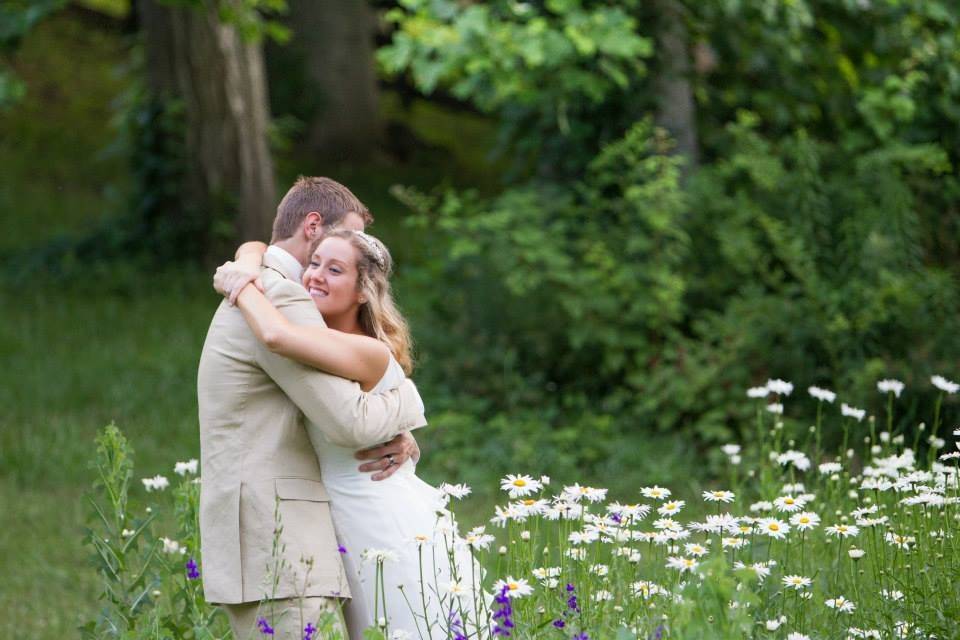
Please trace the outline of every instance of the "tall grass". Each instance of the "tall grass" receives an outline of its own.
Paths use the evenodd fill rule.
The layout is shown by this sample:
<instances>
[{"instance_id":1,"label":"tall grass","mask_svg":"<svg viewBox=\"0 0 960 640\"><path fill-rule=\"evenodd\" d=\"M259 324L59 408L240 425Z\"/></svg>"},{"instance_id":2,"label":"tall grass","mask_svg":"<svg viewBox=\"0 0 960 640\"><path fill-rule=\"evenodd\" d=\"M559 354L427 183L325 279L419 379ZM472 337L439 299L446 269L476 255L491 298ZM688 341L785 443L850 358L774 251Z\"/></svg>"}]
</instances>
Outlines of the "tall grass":
<instances>
[{"instance_id":1,"label":"tall grass","mask_svg":"<svg viewBox=\"0 0 960 640\"><path fill-rule=\"evenodd\" d=\"M81 542L84 510L82 496L92 477L88 465L91 442L98 428L113 420L121 422L139 438L143 471L164 467L171 456L195 457L198 450L195 402L195 367L215 297L206 291L206 274L183 274L143 278L137 291L95 291L97 283L86 283L79 292L77 282L50 283L0 291L5 316L0 326L0 446L0 508L5 515L0 534L0 555L4 577L0 582L0 604L14 626L30 638L75 637L75 627L96 607L94 581Z\"/></svg>"}]
</instances>

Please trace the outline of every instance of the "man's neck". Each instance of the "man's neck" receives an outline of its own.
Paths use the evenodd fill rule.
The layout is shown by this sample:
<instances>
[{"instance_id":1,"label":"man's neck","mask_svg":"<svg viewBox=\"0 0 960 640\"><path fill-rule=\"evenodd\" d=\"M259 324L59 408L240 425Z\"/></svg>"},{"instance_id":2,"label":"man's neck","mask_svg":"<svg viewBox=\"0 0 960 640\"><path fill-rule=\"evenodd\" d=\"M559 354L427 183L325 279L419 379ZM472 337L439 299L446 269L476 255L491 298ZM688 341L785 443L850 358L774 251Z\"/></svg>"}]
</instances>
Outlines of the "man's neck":
<instances>
[{"instance_id":1,"label":"man's neck","mask_svg":"<svg viewBox=\"0 0 960 640\"><path fill-rule=\"evenodd\" d=\"M272 244L284 250L291 255L304 267L308 265L310 258L309 246L305 243L293 238L278 241Z\"/></svg>"}]
</instances>

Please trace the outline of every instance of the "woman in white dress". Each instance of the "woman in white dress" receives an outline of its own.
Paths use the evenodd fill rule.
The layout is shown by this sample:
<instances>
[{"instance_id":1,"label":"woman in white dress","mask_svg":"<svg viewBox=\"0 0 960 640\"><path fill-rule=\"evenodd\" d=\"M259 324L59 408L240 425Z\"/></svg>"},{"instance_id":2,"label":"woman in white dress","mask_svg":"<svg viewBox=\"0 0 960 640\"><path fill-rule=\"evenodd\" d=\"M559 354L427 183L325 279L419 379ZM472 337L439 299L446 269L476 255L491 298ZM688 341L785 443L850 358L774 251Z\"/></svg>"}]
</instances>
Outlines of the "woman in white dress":
<instances>
[{"instance_id":1,"label":"woman in white dress","mask_svg":"<svg viewBox=\"0 0 960 640\"><path fill-rule=\"evenodd\" d=\"M470 550L457 540L455 526L445 508L444 494L416 477L414 460L407 460L389 478L375 482L359 469L353 450L328 443L315 443L352 594L344 613L351 638L361 640L365 627L386 623L392 637L464 637L464 625L476 630L475 599L469 588L480 569L472 566ZM378 392L397 387L412 370L410 337L406 322L393 302L389 279L393 263L387 249L378 239L362 232L344 230L328 233L315 251L301 281L323 316L328 327L292 325L254 286L246 286L235 300L254 332L272 351L341 377L356 380L364 391ZM222 289L224 282L235 282L242 267L229 263L218 270L215 286L228 298L232 292ZM238 261L259 265L264 245L247 244L238 253Z\"/></svg>"}]
</instances>

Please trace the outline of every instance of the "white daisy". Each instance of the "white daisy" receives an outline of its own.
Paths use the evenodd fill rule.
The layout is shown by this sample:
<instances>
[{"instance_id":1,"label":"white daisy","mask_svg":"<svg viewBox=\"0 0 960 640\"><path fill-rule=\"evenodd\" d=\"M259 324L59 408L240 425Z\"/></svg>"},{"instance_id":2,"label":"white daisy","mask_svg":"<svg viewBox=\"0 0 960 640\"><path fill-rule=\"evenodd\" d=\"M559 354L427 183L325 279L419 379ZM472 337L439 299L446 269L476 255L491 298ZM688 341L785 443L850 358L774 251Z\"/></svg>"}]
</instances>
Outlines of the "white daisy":
<instances>
[{"instance_id":1,"label":"white daisy","mask_svg":"<svg viewBox=\"0 0 960 640\"><path fill-rule=\"evenodd\" d=\"M789 396L792 392L794 387L792 383L779 379L771 379L767 381L766 388L770 390L773 393L780 395Z\"/></svg>"},{"instance_id":2,"label":"white daisy","mask_svg":"<svg viewBox=\"0 0 960 640\"><path fill-rule=\"evenodd\" d=\"M540 490L542 486L539 480L534 479L528 475L519 475L509 474L501 480L501 490L507 491L511 498L516 498L526 496L536 492Z\"/></svg>"},{"instance_id":3,"label":"white daisy","mask_svg":"<svg viewBox=\"0 0 960 640\"><path fill-rule=\"evenodd\" d=\"M828 463L823 463L818 466L819 472L824 475L830 475L842 471L842 465L837 462L826 462Z\"/></svg>"},{"instance_id":4,"label":"white daisy","mask_svg":"<svg viewBox=\"0 0 960 640\"><path fill-rule=\"evenodd\" d=\"M836 397L835 393L829 390L814 386L808 387L808 392L811 396L820 401L825 401L829 403L833 403Z\"/></svg>"},{"instance_id":5,"label":"white daisy","mask_svg":"<svg viewBox=\"0 0 960 640\"><path fill-rule=\"evenodd\" d=\"M847 417L851 417L855 419L859 422L862 421L866 414L865 410L856 408L848 405L845 403L841 403L841 415Z\"/></svg>"},{"instance_id":6,"label":"white daisy","mask_svg":"<svg viewBox=\"0 0 960 640\"><path fill-rule=\"evenodd\" d=\"M685 501L681 500L667 501L657 509L659 514L665 516L671 516L680 512L685 505Z\"/></svg>"},{"instance_id":7,"label":"white daisy","mask_svg":"<svg viewBox=\"0 0 960 640\"><path fill-rule=\"evenodd\" d=\"M437 489L445 495L457 499L463 499L473 491L467 484L456 484L442 483Z\"/></svg>"},{"instance_id":8,"label":"white daisy","mask_svg":"<svg viewBox=\"0 0 960 640\"><path fill-rule=\"evenodd\" d=\"M880 393L893 393L898 399L905 386L904 383L895 379L885 379L877 382L877 388Z\"/></svg>"},{"instance_id":9,"label":"white daisy","mask_svg":"<svg viewBox=\"0 0 960 640\"><path fill-rule=\"evenodd\" d=\"M852 614L856 607L856 606L853 602L846 599L842 596L836 596L838 597L826 600L825 603L828 607L832 608L844 613Z\"/></svg>"},{"instance_id":10,"label":"white daisy","mask_svg":"<svg viewBox=\"0 0 960 640\"><path fill-rule=\"evenodd\" d=\"M641 494L645 497L660 500L666 500L671 494L671 490L654 485L650 487L645 487L641 489Z\"/></svg>"},{"instance_id":11,"label":"white daisy","mask_svg":"<svg viewBox=\"0 0 960 640\"><path fill-rule=\"evenodd\" d=\"M494 586L494 593L498 595L505 589L505 595L512 598L517 597L521 597L529 595L533 592L533 587L529 585L528 581L524 579L516 579L509 575L506 579L498 580Z\"/></svg>"},{"instance_id":12,"label":"white daisy","mask_svg":"<svg viewBox=\"0 0 960 640\"><path fill-rule=\"evenodd\" d=\"M758 531L763 534L775 539L783 539L790 530L790 526L786 522L773 518L763 518L758 521L757 526Z\"/></svg>"},{"instance_id":13,"label":"white daisy","mask_svg":"<svg viewBox=\"0 0 960 640\"><path fill-rule=\"evenodd\" d=\"M825 528L827 534L841 538L856 536L859 532L859 528L855 525L837 524Z\"/></svg>"},{"instance_id":14,"label":"white daisy","mask_svg":"<svg viewBox=\"0 0 960 640\"><path fill-rule=\"evenodd\" d=\"M387 549L365 549L361 554L361 560L367 563L376 562L378 563L390 561L395 563L398 559L398 555L395 551Z\"/></svg>"},{"instance_id":15,"label":"white daisy","mask_svg":"<svg viewBox=\"0 0 960 640\"><path fill-rule=\"evenodd\" d=\"M157 475L152 478L143 478L142 482L145 488L149 492L156 490L160 491L169 487L169 482L167 478L161 475Z\"/></svg>"},{"instance_id":16,"label":"white daisy","mask_svg":"<svg viewBox=\"0 0 960 640\"><path fill-rule=\"evenodd\" d=\"M712 502L720 502L729 503L734 501L735 495L733 492L724 490L716 490L714 491L703 491L702 496L705 501Z\"/></svg>"},{"instance_id":17,"label":"white daisy","mask_svg":"<svg viewBox=\"0 0 960 640\"><path fill-rule=\"evenodd\" d=\"M665 567L680 571L681 573L694 571L698 567L698 562L696 559L676 556L670 556Z\"/></svg>"},{"instance_id":18,"label":"white daisy","mask_svg":"<svg viewBox=\"0 0 960 640\"><path fill-rule=\"evenodd\" d=\"M782 578L782 583L787 587L796 590L802 590L808 587L812 584L812 579L804 576L796 575L787 575Z\"/></svg>"},{"instance_id":19,"label":"white daisy","mask_svg":"<svg viewBox=\"0 0 960 640\"><path fill-rule=\"evenodd\" d=\"M176 462L174 471L177 475L184 476L187 474L196 474L198 469L198 459L191 459L185 462Z\"/></svg>"},{"instance_id":20,"label":"white daisy","mask_svg":"<svg viewBox=\"0 0 960 640\"><path fill-rule=\"evenodd\" d=\"M792 515L789 522L799 530L803 531L812 529L819 525L821 521L819 515L813 512L803 512Z\"/></svg>"},{"instance_id":21,"label":"white daisy","mask_svg":"<svg viewBox=\"0 0 960 640\"><path fill-rule=\"evenodd\" d=\"M948 393L949 394L953 394L960 390L960 384L955 383L939 375L933 375L931 379L932 384L939 389Z\"/></svg>"},{"instance_id":22,"label":"white daisy","mask_svg":"<svg viewBox=\"0 0 960 640\"><path fill-rule=\"evenodd\" d=\"M460 581L449 581L451 582L441 583L440 587L445 594L457 599L466 599L472 592L471 587Z\"/></svg>"},{"instance_id":23,"label":"white daisy","mask_svg":"<svg viewBox=\"0 0 960 640\"><path fill-rule=\"evenodd\" d=\"M803 508L805 501L800 498L789 495L781 496L773 500L777 510L781 512L791 513L799 511Z\"/></svg>"}]
</instances>

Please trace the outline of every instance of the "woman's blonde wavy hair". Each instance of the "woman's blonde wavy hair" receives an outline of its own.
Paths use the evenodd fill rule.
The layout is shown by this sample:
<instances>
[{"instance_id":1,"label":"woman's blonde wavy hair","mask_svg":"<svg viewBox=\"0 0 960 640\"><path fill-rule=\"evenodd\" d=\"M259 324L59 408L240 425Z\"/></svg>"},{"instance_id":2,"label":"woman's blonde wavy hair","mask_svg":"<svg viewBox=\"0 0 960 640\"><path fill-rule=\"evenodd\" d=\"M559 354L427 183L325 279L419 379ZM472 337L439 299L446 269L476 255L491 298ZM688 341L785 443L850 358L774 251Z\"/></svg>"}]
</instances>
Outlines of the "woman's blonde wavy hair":
<instances>
[{"instance_id":1,"label":"woman's blonde wavy hair","mask_svg":"<svg viewBox=\"0 0 960 640\"><path fill-rule=\"evenodd\" d=\"M412 340L407 322L399 310L393 298L390 281L393 265L391 256L386 246L378 239L366 233L347 230L334 230L327 233L324 238L335 237L347 240L357 251L360 257L357 263L358 278L357 287L365 301L359 308L359 322L364 333L385 343L408 376L413 372Z\"/></svg>"}]
</instances>

